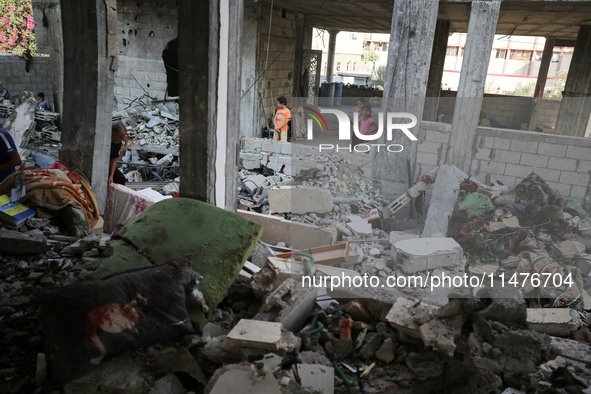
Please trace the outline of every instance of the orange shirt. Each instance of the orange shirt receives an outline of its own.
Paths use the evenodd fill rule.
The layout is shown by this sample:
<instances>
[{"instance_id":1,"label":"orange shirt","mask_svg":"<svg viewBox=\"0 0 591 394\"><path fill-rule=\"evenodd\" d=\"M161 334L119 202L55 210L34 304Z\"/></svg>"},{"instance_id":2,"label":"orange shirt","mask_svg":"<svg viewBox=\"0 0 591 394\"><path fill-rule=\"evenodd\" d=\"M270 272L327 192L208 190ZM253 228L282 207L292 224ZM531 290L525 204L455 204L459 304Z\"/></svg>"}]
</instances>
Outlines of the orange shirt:
<instances>
[{"instance_id":1,"label":"orange shirt","mask_svg":"<svg viewBox=\"0 0 591 394\"><path fill-rule=\"evenodd\" d=\"M278 125L282 123L287 120L291 119L291 113L289 109L287 108L283 108L285 109L278 109L275 116L275 124ZM284 126L280 128L280 131L286 131L288 130L288 126L287 121Z\"/></svg>"}]
</instances>

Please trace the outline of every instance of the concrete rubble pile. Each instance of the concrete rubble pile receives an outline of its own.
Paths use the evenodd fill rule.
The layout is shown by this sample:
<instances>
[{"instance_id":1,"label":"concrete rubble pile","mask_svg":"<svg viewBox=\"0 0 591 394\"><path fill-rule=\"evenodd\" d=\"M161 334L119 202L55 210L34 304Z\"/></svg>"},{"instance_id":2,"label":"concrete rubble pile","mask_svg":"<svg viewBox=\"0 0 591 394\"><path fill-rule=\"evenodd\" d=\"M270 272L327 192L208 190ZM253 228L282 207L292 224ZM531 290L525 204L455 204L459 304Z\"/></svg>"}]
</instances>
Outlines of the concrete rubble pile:
<instances>
[{"instance_id":1,"label":"concrete rubble pile","mask_svg":"<svg viewBox=\"0 0 591 394\"><path fill-rule=\"evenodd\" d=\"M122 121L128 130L128 144L132 141L121 160L130 164L122 164L121 169L129 182L153 181L170 183L174 182L176 186L169 186L170 191L162 190L163 194L174 194L178 193L179 174L178 170L179 144L179 127L178 104L172 100L161 103L146 103L113 113L113 121ZM4 128L11 132L26 167L49 167L58 161L61 137L59 121L59 113L35 110L36 102L32 93L26 92L17 101L16 105L11 106L10 117L3 118L0 113L0 119L4 120Z\"/></svg>"},{"instance_id":2,"label":"concrete rubble pile","mask_svg":"<svg viewBox=\"0 0 591 394\"><path fill-rule=\"evenodd\" d=\"M210 283L227 282L228 287L210 309L202 309L198 334L185 334L171 341L110 354L92 371L65 384L63 392L238 393L330 393L334 392L459 393L591 393L591 333L588 329L591 286L586 212L574 202L566 203L537 177L528 177L514 189L492 188L473 179L462 179L452 167L443 167L420 180L438 190L430 196L429 212L436 208L442 217L437 232L428 231L430 214L424 225L385 215L387 211L396 213L407 195L385 199L347 159L330 155L319 161L308 155L294 159L309 166L295 173L268 171L276 157L264 158L256 146L241 153L260 155L258 167L241 171L241 208L239 215L261 224L256 237L230 280L220 268L238 253L228 256L226 246L239 237L206 239L200 253L208 256L204 293L218 289ZM88 278L99 278L130 267L165 253L158 243L168 236L188 248L193 242L183 242L182 227L202 225L186 218L193 209L171 210L158 204L188 204L194 200L169 199L148 208L162 215L139 217L110 240L93 235L79 240L64 235L50 222L32 218L18 230L0 229L2 253L0 311L0 339L2 347L0 377L8 392L31 392L42 383L46 372L42 333L35 320L36 298L43 288L67 285ZM535 282L510 281L511 275L543 273L546 268L554 280L572 278L570 286L535 286ZM209 214L206 237L229 232L233 218L222 224L220 211ZM177 225L168 230L159 228L166 217ZM283 239L267 242L270 237L280 233ZM131 122L132 115L128 112L120 119ZM441 185L456 189L450 196ZM31 257L16 254L29 249ZM289 149L271 145L273 151ZM300 244L305 235L312 241Z\"/></svg>"}]
</instances>

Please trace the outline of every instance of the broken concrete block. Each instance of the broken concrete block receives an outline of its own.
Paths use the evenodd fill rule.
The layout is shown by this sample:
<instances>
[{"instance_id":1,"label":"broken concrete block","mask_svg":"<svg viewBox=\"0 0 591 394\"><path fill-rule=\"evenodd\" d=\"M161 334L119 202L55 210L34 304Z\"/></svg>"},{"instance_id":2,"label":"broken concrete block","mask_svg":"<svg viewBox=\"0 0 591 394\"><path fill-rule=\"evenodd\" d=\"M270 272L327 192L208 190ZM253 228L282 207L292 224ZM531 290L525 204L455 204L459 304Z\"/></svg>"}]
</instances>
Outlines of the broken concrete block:
<instances>
[{"instance_id":1,"label":"broken concrete block","mask_svg":"<svg viewBox=\"0 0 591 394\"><path fill-rule=\"evenodd\" d=\"M375 354L376 358L387 363L391 362L395 357L395 345L391 338L387 338L379 349Z\"/></svg>"},{"instance_id":2,"label":"broken concrete block","mask_svg":"<svg viewBox=\"0 0 591 394\"><path fill-rule=\"evenodd\" d=\"M4 229L0 229L0 252L3 252L13 254L25 254L32 255L45 253L50 247L45 236L44 235L31 232L22 233L18 231Z\"/></svg>"},{"instance_id":3,"label":"broken concrete block","mask_svg":"<svg viewBox=\"0 0 591 394\"><path fill-rule=\"evenodd\" d=\"M211 379L205 391L211 394L224 394L233 393L256 394L280 394L281 390L279 384L273 374L268 372L262 376L256 375L251 366L234 364L219 368Z\"/></svg>"},{"instance_id":4,"label":"broken concrete block","mask_svg":"<svg viewBox=\"0 0 591 394\"><path fill-rule=\"evenodd\" d=\"M527 308L527 324L530 329L550 335L563 337L567 337L581 326L582 322L577 311L569 308Z\"/></svg>"},{"instance_id":5,"label":"broken concrete block","mask_svg":"<svg viewBox=\"0 0 591 394\"><path fill-rule=\"evenodd\" d=\"M463 253L461 246L452 238L420 238L398 241L395 245L397 256L397 262L405 273L412 273L440 268L446 268L458 270L463 270L462 252Z\"/></svg>"},{"instance_id":6,"label":"broken concrete block","mask_svg":"<svg viewBox=\"0 0 591 394\"><path fill-rule=\"evenodd\" d=\"M396 254L396 250L394 246L398 241L409 239L413 239L420 238L420 235L401 231L391 231L389 235L389 242L391 246L391 254L393 259L395 258Z\"/></svg>"},{"instance_id":7,"label":"broken concrete block","mask_svg":"<svg viewBox=\"0 0 591 394\"><path fill-rule=\"evenodd\" d=\"M241 149L248 151L259 150L261 150L262 143L264 140L260 138L242 138L241 141Z\"/></svg>"},{"instance_id":8,"label":"broken concrete block","mask_svg":"<svg viewBox=\"0 0 591 394\"><path fill-rule=\"evenodd\" d=\"M373 228L372 227L368 220L355 215L347 215L346 218L350 220L346 225L354 232L360 235L372 235Z\"/></svg>"},{"instance_id":9,"label":"broken concrete block","mask_svg":"<svg viewBox=\"0 0 591 394\"><path fill-rule=\"evenodd\" d=\"M421 324L431 320L435 317L438 309L436 306L418 302L407 298L398 298L386 316L386 320L393 327L413 337L417 338L421 337L419 330Z\"/></svg>"},{"instance_id":10,"label":"broken concrete block","mask_svg":"<svg viewBox=\"0 0 591 394\"><path fill-rule=\"evenodd\" d=\"M354 320L369 323L372 321L372 317L362 304L358 300L354 300L341 306L342 310L352 316Z\"/></svg>"},{"instance_id":11,"label":"broken concrete block","mask_svg":"<svg viewBox=\"0 0 591 394\"><path fill-rule=\"evenodd\" d=\"M323 365L313 364L297 364L297 371L300 378L302 387L307 388L311 388L315 390L318 390L323 393L334 393L334 368Z\"/></svg>"},{"instance_id":12,"label":"broken concrete block","mask_svg":"<svg viewBox=\"0 0 591 394\"><path fill-rule=\"evenodd\" d=\"M585 247L582 243L575 241L565 240L555 245L562 254L564 258L572 258L580 256L585 253Z\"/></svg>"},{"instance_id":13,"label":"broken concrete block","mask_svg":"<svg viewBox=\"0 0 591 394\"><path fill-rule=\"evenodd\" d=\"M318 213L324 213L332 211L332 198L329 191L313 187L305 187L285 186L280 188L274 187L269 193L269 208L272 213L286 213L303 214L311 212Z\"/></svg>"},{"instance_id":14,"label":"broken concrete block","mask_svg":"<svg viewBox=\"0 0 591 394\"><path fill-rule=\"evenodd\" d=\"M261 161L263 157L261 154L244 152L240 152L240 159L239 163L241 167L248 170L257 169L261 169Z\"/></svg>"},{"instance_id":15,"label":"broken concrete block","mask_svg":"<svg viewBox=\"0 0 591 394\"><path fill-rule=\"evenodd\" d=\"M226 337L224 345L226 350L233 351L237 351L241 348L251 348L263 350L276 351L282 336L282 325L281 323L241 319L238 323L230 332Z\"/></svg>"}]
</instances>

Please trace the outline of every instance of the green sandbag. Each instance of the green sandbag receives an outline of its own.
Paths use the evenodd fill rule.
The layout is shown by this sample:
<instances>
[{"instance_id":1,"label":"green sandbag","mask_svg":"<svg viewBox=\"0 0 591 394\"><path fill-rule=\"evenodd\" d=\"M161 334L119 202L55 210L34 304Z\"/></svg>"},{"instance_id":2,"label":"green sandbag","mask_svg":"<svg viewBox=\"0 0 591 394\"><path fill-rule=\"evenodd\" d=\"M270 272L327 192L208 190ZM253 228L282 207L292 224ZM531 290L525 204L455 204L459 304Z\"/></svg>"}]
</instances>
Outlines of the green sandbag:
<instances>
[{"instance_id":1,"label":"green sandbag","mask_svg":"<svg viewBox=\"0 0 591 394\"><path fill-rule=\"evenodd\" d=\"M187 299L187 308L193 324L197 330L201 330L208 320L216 306L222 301L230 287L237 277L243 265L262 233L262 226L235 214L206 203L191 199L174 198L164 200L151 206L125 226L111 241L112 255L103 261L98 269L88 276L96 279L104 277L112 273L136 267L163 263L171 259L183 257L192 254L194 270L202 276L198 289L202 292L209 309L207 316L202 312L200 305Z\"/></svg>"},{"instance_id":2,"label":"green sandbag","mask_svg":"<svg viewBox=\"0 0 591 394\"><path fill-rule=\"evenodd\" d=\"M467 216L470 218L474 216L481 215L486 213L495 209L488 196L478 193L471 193L458 205L459 209L466 212Z\"/></svg>"}]
</instances>

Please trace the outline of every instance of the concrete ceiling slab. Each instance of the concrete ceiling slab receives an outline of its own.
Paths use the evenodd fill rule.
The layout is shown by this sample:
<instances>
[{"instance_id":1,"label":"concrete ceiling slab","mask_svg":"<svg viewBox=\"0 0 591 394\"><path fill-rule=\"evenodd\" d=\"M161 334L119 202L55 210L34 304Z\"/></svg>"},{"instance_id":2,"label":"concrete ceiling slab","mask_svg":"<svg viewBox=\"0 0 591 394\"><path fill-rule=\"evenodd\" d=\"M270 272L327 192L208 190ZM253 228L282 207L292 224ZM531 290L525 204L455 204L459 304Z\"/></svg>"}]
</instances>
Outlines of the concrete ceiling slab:
<instances>
[{"instance_id":1,"label":"concrete ceiling slab","mask_svg":"<svg viewBox=\"0 0 591 394\"><path fill-rule=\"evenodd\" d=\"M542 36L554 36L562 40L575 40L580 26L591 22L591 0L503 0L501 7L496 33L505 35ZM283 0L274 4L288 10L306 14L306 23L322 29L380 33L390 33L393 0L371 0L360 2L356 0ZM456 1L441 0L439 4L438 19L451 20L450 32L467 32L471 1L460 0ZM272 0L261 0L261 2L270 4Z\"/></svg>"}]
</instances>

